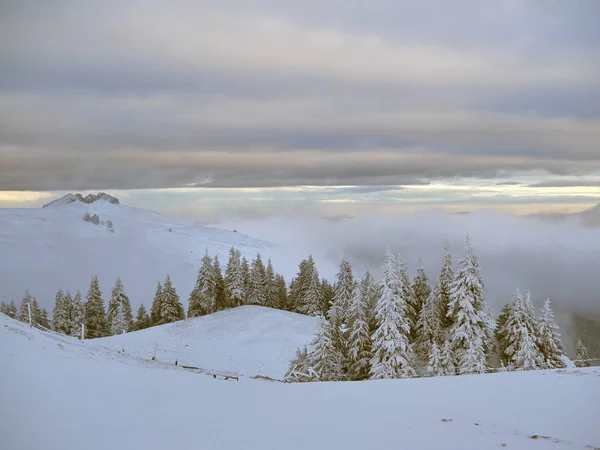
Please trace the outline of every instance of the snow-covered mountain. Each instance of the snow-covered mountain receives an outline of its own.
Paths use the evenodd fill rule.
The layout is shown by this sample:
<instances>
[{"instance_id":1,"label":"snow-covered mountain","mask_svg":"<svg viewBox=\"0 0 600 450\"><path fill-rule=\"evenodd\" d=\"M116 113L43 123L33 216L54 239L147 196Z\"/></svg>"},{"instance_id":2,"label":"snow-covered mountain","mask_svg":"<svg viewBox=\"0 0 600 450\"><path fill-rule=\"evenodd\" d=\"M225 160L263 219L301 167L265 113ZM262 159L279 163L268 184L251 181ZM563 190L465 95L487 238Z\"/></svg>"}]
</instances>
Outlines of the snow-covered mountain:
<instances>
[{"instance_id":1,"label":"snow-covered mountain","mask_svg":"<svg viewBox=\"0 0 600 450\"><path fill-rule=\"evenodd\" d=\"M169 274L185 305L195 282L197 270L206 248L212 257L218 253L222 266L226 264L230 246L236 247L249 259L254 258L258 252L267 257L274 246L269 243L232 231L190 224L164 216L153 211L125 206L106 194L92 196L68 195L39 209L0 209L0 300L20 299L28 288L43 306L51 310L54 304L54 296L58 288L74 291L79 288L85 295L92 274L98 274L102 291L108 294L117 277L121 277L134 308L143 301L148 307L154 295L157 281Z\"/></svg>"},{"instance_id":2,"label":"snow-covered mountain","mask_svg":"<svg viewBox=\"0 0 600 450\"><path fill-rule=\"evenodd\" d=\"M96 340L82 342L70 337L40 331L0 314L0 366L3 372L0 387L0 405L4 406L0 429L2 447L15 450L82 449L163 449L174 448L271 450L340 449L351 450L378 449L459 450L506 449L533 450L581 450L600 448L600 428L596 425L600 411L600 368L502 373L497 374L356 382L284 384L241 377L238 381L217 379L169 364L121 353L98 345Z\"/></svg>"}]
</instances>

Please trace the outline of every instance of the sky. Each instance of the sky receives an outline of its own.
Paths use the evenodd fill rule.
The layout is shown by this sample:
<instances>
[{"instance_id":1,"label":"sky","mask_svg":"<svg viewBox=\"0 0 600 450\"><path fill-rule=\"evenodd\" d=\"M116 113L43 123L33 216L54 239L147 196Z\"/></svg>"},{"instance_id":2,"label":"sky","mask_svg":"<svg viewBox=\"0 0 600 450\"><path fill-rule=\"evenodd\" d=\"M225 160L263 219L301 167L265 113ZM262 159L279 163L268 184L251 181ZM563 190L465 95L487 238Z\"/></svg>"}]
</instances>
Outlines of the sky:
<instances>
[{"instance_id":1,"label":"sky","mask_svg":"<svg viewBox=\"0 0 600 450\"><path fill-rule=\"evenodd\" d=\"M62 1L0 0L0 207L36 207L65 192L110 191L128 204L199 219L295 213L322 215L380 213L436 208L464 211L489 208L519 213L582 210L600 202L600 27L600 2L593 0L412 1L396 0L310 0L286 2L272 0L170 1Z\"/></svg>"}]
</instances>

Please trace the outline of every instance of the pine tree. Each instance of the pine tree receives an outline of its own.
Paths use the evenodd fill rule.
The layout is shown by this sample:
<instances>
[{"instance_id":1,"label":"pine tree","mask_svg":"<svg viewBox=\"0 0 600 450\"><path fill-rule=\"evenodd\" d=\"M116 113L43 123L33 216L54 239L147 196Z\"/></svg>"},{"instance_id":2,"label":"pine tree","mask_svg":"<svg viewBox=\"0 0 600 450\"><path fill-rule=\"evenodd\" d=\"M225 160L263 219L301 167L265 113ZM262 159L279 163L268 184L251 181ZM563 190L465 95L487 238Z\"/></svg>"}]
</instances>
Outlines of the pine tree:
<instances>
[{"instance_id":1,"label":"pine tree","mask_svg":"<svg viewBox=\"0 0 600 450\"><path fill-rule=\"evenodd\" d=\"M249 293L248 302L251 304L264 306L266 300L266 292L267 288L266 283L266 270L259 253L251 264L250 275Z\"/></svg>"},{"instance_id":2,"label":"pine tree","mask_svg":"<svg viewBox=\"0 0 600 450\"><path fill-rule=\"evenodd\" d=\"M218 255L215 255L213 262L213 277L215 285L215 298L214 311L218 311L222 310L226 308L225 291L225 284Z\"/></svg>"},{"instance_id":3,"label":"pine tree","mask_svg":"<svg viewBox=\"0 0 600 450\"><path fill-rule=\"evenodd\" d=\"M313 381L317 378L316 375L309 364L309 357L306 345L302 350L297 349L295 357L290 363L290 365L284 377L284 382L306 382Z\"/></svg>"},{"instance_id":4,"label":"pine tree","mask_svg":"<svg viewBox=\"0 0 600 450\"><path fill-rule=\"evenodd\" d=\"M417 329L415 345L415 355L419 362L424 365L428 362L434 343L439 348L444 342L444 333L442 327L442 307L438 289L433 289L425 301L423 305L417 325Z\"/></svg>"},{"instance_id":5,"label":"pine tree","mask_svg":"<svg viewBox=\"0 0 600 450\"><path fill-rule=\"evenodd\" d=\"M584 346L581 340L579 340L576 346L576 356L575 367L590 367L589 357L587 348Z\"/></svg>"},{"instance_id":6,"label":"pine tree","mask_svg":"<svg viewBox=\"0 0 600 450\"><path fill-rule=\"evenodd\" d=\"M68 335L71 335L72 325L71 319L73 302L69 293L63 293L63 291L59 289L55 298L55 306L53 311L52 328L56 332Z\"/></svg>"},{"instance_id":7,"label":"pine tree","mask_svg":"<svg viewBox=\"0 0 600 450\"><path fill-rule=\"evenodd\" d=\"M245 303L245 281L240 252L232 247L229 254L229 258L226 270L225 278L226 294L226 301L229 308L237 307Z\"/></svg>"},{"instance_id":8,"label":"pine tree","mask_svg":"<svg viewBox=\"0 0 600 450\"><path fill-rule=\"evenodd\" d=\"M17 318L20 321L25 323L29 323L29 309L28 305L31 303L32 298L28 291L26 291L25 294L24 298L22 300Z\"/></svg>"},{"instance_id":9,"label":"pine tree","mask_svg":"<svg viewBox=\"0 0 600 450\"><path fill-rule=\"evenodd\" d=\"M368 296L369 292L362 290L365 286L363 283L355 285L352 299L349 310L348 368L349 378L352 380L363 380L369 378L370 368L370 361L372 357L372 347L371 336L369 327Z\"/></svg>"},{"instance_id":10,"label":"pine tree","mask_svg":"<svg viewBox=\"0 0 600 450\"><path fill-rule=\"evenodd\" d=\"M429 280L425 271L423 267L419 267L417 270L417 275L415 276L412 288L414 295L415 302L413 306L415 310L415 323L417 323L419 318L421 315L421 311L425 303L429 297L431 293L432 289L429 285Z\"/></svg>"},{"instance_id":11,"label":"pine tree","mask_svg":"<svg viewBox=\"0 0 600 450\"><path fill-rule=\"evenodd\" d=\"M444 345L441 357L441 366L445 375L455 375L456 371L454 353L453 355L451 344L449 340L444 341Z\"/></svg>"},{"instance_id":12,"label":"pine tree","mask_svg":"<svg viewBox=\"0 0 600 450\"><path fill-rule=\"evenodd\" d=\"M131 330L133 323L133 319L129 297L125 294L123 284L120 278L117 278L111 294L111 298L108 305L107 321L111 335L120 334L124 331L127 332Z\"/></svg>"},{"instance_id":13,"label":"pine tree","mask_svg":"<svg viewBox=\"0 0 600 450\"><path fill-rule=\"evenodd\" d=\"M322 316L328 317L328 314L331 303L332 304L335 293L334 287L329 281L322 277L321 284L321 297L319 307L319 311Z\"/></svg>"},{"instance_id":14,"label":"pine tree","mask_svg":"<svg viewBox=\"0 0 600 450\"><path fill-rule=\"evenodd\" d=\"M247 304L251 301L249 299L251 283L251 274L249 265L247 259L244 257L241 258L240 268L242 275L244 289L243 287L243 302L240 304Z\"/></svg>"},{"instance_id":15,"label":"pine tree","mask_svg":"<svg viewBox=\"0 0 600 450\"><path fill-rule=\"evenodd\" d=\"M11 300L8 306L8 315L13 318L17 318L17 308L13 298Z\"/></svg>"},{"instance_id":16,"label":"pine tree","mask_svg":"<svg viewBox=\"0 0 600 450\"><path fill-rule=\"evenodd\" d=\"M9 305L7 302L3 301L1 301L0 304L0 313L2 313L6 315L9 315Z\"/></svg>"},{"instance_id":17,"label":"pine tree","mask_svg":"<svg viewBox=\"0 0 600 450\"><path fill-rule=\"evenodd\" d=\"M85 310L85 330L86 338L97 338L106 336L108 333L108 329L104 306L104 302L102 298L97 276L94 275L91 282L89 290L86 297Z\"/></svg>"},{"instance_id":18,"label":"pine tree","mask_svg":"<svg viewBox=\"0 0 600 450\"><path fill-rule=\"evenodd\" d=\"M536 370L544 367L544 362L533 336L531 336L527 328L523 326L521 334L521 339L520 346L515 356L513 367L516 369L525 370Z\"/></svg>"},{"instance_id":19,"label":"pine tree","mask_svg":"<svg viewBox=\"0 0 600 450\"><path fill-rule=\"evenodd\" d=\"M151 326L155 326L159 324L161 317L160 309L161 305L160 303L163 289L161 284L159 280L156 292L152 303L150 317Z\"/></svg>"},{"instance_id":20,"label":"pine tree","mask_svg":"<svg viewBox=\"0 0 600 450\"><path fill-rule=\"evenodd\" d=\"M167 275L163 287L160 299L160 316L159 325L175 322L184 319L185 315L183 307L180 301L179 296L176 292L169 275Z\"/></svg>"},{"instance_id":21,"label":"pine tree","mask_svg":"<svg viewBox=\"0 0 600 450\"><path fill-rule=\"evenodd\" d=\"M137 331L148 328L151 324L151 320L149 316L143 303L139 307L133 329Z\"/></svg>"},{"instance_id":22,"label":"pine tree","mask_svg":"<svg viewBox=\"0 0 600 450\"><path fill-rule=\"evenodd\" d=\"M271 259L269 257L265 275L266 287L266 291L265 306L271 308L278 308L279 303L278 294L278 287L276 283L276 278Z\"/></svg>"},{"instance_id":23,"label":"pine tree","mask_svg":"<svg viewBox=\"0 0 600 450\"><path fill-rule=\"evenodd\" d=\"M381 289L381 295L376 304L376 318L378 327L372 337L372 347L373 357L371 361L371 379L398 378L412 376L416 373L411 365L412 355L409 340L410 326L409 319L406 313L407 307L403 294L402 277L398 270L398 265L393 255L388 248L385 262L382 268L383 276L380 283Z\"/></svg>"},{"instance_id":24,"label":"pine tree","mask_svg":"<svg viewBox=\"0 0 600 450\"><path fill-rule=\"evenodd\" d=\"M449 337L460 373L484 373L486 369L486 360L490 344L488 340L488 327L486 313L486 305L483 291L484 285L479 273L479 267L477 259L471 246L469 238L467 236L464 258L461 262L450 292L450 301L448 313L452 320L452 324L449 330ZM472 358L481 358L476 361ZM469 372L472 368L473 372Z\"/></svg>"},{"instance_id":25,"label":"pine tree","mask_svg":"<svg viewBox=\"0 0 600 450\"><path fill-rule=\"evenodd\" d=\"M436 295L439 298L442 311L442 326L444 330L449 330L453 324L453 316L449 314L450 307L452 286L454 279L454 273L450 247L447 241L444 248L444 254L442 267L438 276L435 289L437 290Z\"/></svg>"},{"instance_id":26,"label":"pine tree","mask_svg":"<svg viewBox=\"0 0 600 450\"><path fill-rule=\"evenodd\" d=\"M37 301L36 297L32 296L31 299L32 317L33 321L42 327L50 330L50 324L48 318L47 310L40 307Z\"/></svg>"},{"instance_id":27,"label":"pine tree","mask_svg":"<svg viewBox=\"0 0 600 450\"><path fill-rule=\"evenodd\" d=\"M275 279L276 288L277 296L277 308L284 310L288 310L288 292L286 283L284 277L280 274L276 274Z\"/></svg>"},{"instance_id":28,"label":"pine tree","mask_svg":"<svg viewBox=\"0 0 600 450\"><path fill-rule=\"evenodd\" d=\"M440 353L439 348L434 341L431 346L431 353L430 353L427 367L426 371L429 376L440 376L444 375L444 370L442 366L441 357Z\"/></svg>"},{"instance_id":29,"label":"pine tree","mask_svg":"<svg viewBox=\"0 0 600 450\"><path fill-rule=\"evenodd\" d=\"M291 311L302 313L307 310L312 310L312 308L304 303L307 292L313 278L313 274L316 269L312 255L307 259L302 260L299 265L299 269L296 278L292 282L290 286L289 302Z\"/></svg>"},{"instance_id":30,"label":"pine tree","mask_svg":"<svg viewBox=\"0 0 600 450\"><path fill-rule=\"evenodd\" d=\"M212 260L206 250L202 260L202 265L199 269L196 284L190 295L188 310L188 317L192 318L209 314L215 311L216 299L216 284L215 273Z\"/></svg>"},{"instance_id":31,"label":"pine tree","mask_svg":"<svg viewBox=\"0 0 600 450\"><path fill-rule=\"evenodd\" d=\"M334 289L334 294L331 305L328 312L328 319L331 325L333 331L334 343L339 352L343 355L344 361L343 371L346 373L348 369L347 365L348 359L348 345L349 331L348 327L349 311L352 300L355 283L350 263L343 259L340 264Z\"/></svg>"},{"instance_id":32,"label":"pine tree","mask_svg":"<svg viewBox=\"0 0 600 450\"><path fill-rule=\"evenodd\" d=\"M322 316L319 321L319 325L317 333L311 344L311 349L308 357L309 365L318 376L318 381L337 381L342 379L342 375L343 356L338 350L334 344L333 331L331 324Z\"/></svg>"},{"instance_id":33,"label":"pine tree","mask_svg":"<svg viewBox=\"0 0 600 450\"><path fill-rule=\"evenodd\" d=\"M514 305L514 300L510 300L501 310L496 323L495 333L496 349L502 364L509 364L510 360L507 350L510 344L509 339L509 332L507 323L512 317Z\"/></svg>"},{"instance_id":34,"label":"pine tree","mask_svg":"<svg viewBox=\"0 0 600 450\"><path fill-rule=\"evenodd\" d=\"M301 302L302 306L302 313L310 316L317 317L321 315L320 309L320 305L322 294L322 285L316 268L314 268L308 287Z\"/></svg>"},{"instance_id":35,"label":"pine tree","mask_svg":"<svg viewBox=\"0 0 600 450\"><path fill-rule=\"evenodd\" d=\"M367 271L361 283L361 289L365 298L365 303L367 317L369 328L369 333L372 337L377 328L376 311L376 305L380 295L380 291L378 285L369 271Z\"/></svg>"},{"instance_id":36,"label":"pine tree","mask_svg":"<svg viewBox=\"0 0 600 450\"><path fill-rule=\"evenodd\" d=\"M416 332L418 317L416 314L417 301L411 284L409 275L408 268L402 257L398 254L396 261L401 278L402 290L402 295L406 304L406 314L408 318L410 327L409 340L412 345L416 337L417 330Z\"/></svg>"},{"instance_id":37,"label":"pine tree","mask_svg":"<svg viewBox=\"0 0 600 450\"><path fill-rule=\"evenodd\" d=\"M85 321L85 310L80 291L78 289L73 299L71 315L71 329L69 334L72 336L81 337L81 331L82 325Z\"/></svg>"},{"instance_id":38,"label":"pine tree","mask_svg":"<svg viewBox=\"0 0 600 450\"><path fill-rule=\"evenodd\" d=\"M554 315L549 297L545 302L542 311L542 316L539 323L540 349L546 365L549 368L564 368L565 364L563 360L564 353L561 338L558 327L554 320Z\"/></svg>"}]
</instances>

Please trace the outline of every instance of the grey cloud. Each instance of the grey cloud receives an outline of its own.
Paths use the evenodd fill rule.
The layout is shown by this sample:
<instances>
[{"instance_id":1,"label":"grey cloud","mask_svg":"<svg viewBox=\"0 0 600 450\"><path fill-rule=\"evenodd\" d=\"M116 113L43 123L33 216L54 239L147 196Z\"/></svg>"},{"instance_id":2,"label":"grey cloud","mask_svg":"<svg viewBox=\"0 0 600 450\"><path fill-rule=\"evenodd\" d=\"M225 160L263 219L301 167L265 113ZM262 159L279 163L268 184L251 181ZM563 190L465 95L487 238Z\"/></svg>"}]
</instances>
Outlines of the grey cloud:
<instances>
[{"instance_id":1,"label":"grey cloud","mask_svg":"<svg viewBox=\"0 0 600 450\"><path fill-rule=\"evenodd\" d=\"M586 187L600 187L600 180L578 179L558 179L556 180L549 180L543 181L529 185L529 187Z\"/></svg>"}]
</instances>

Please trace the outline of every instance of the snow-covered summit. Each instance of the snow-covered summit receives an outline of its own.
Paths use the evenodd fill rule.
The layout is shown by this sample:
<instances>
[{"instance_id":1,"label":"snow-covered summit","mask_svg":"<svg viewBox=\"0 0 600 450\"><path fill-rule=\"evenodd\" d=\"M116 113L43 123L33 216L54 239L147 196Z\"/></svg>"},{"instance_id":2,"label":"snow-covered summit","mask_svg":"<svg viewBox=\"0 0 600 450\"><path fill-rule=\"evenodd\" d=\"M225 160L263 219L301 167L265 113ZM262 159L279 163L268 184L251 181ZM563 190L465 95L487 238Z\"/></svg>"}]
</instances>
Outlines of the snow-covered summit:
<instances>
[{"instance_id":1,"label":"snow-covered summit","mask_svg":"<svg viewBox=\"0 0 600 450\"><path fill-rule=\"evenodd\" d=\"M100 201L106 201L113 204L120 204L119 199L103 192L99 192L98 194L89 194L85 197L79 193L73 194L69 193L42 206L44 208L51 206L65 205L67 204L80 202L82 203L89 204L94 203Z\"/></svg>"}]
</instances>

